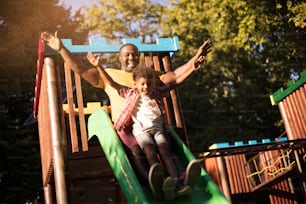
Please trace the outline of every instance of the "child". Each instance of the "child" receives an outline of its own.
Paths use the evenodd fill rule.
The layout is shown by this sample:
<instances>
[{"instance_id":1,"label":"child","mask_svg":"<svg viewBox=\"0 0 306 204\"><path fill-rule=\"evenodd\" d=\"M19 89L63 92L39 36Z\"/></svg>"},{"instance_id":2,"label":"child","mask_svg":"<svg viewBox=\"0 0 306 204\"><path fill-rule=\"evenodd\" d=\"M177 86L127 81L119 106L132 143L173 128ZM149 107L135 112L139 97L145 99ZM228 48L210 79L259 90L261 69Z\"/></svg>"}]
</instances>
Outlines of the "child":
<instances>
[{"instance_id":1,"label":"child","mask_svg":"<svg viewBox=\"0 0 306 204\"><path fill-rule=\"evenodd\" d=\"M180 196L188 194L191 192L191 188L179 179L179 174L173 161L172 156L169 150L168 143L164 133L164 122L163 111L161 103L161 98L171 89L181 83L179 80L175 83L168 85L161 85L157 74L153 69L142 67L138 67L133 70L133 79L135 84L135 88L129 88L121 85L113 81L111 77L104 71L104 69L98 66L104 81L114 88L119 91L120 95L125 98L126 101L118 118L114 124L114 128L118 131L132 123L133 129L133 134L141 148L145 154L150 167L149 176L149 184L154 195L159 198L163 197L167 200L171 200L176 196ZM163 174L158 158L156 149L158 149L159 155L170 177L168 177L163 181L150 180L154 174L164 175ZM198 178L200 173L200 165L197 163L191 163L194 165L189 166L197 172L196 178ZM88 53L88 59L92 64L97 66L97 60L92 53ZM159 185L163 191L162 193L153 185Z\"/></svg>"}]
</instances>

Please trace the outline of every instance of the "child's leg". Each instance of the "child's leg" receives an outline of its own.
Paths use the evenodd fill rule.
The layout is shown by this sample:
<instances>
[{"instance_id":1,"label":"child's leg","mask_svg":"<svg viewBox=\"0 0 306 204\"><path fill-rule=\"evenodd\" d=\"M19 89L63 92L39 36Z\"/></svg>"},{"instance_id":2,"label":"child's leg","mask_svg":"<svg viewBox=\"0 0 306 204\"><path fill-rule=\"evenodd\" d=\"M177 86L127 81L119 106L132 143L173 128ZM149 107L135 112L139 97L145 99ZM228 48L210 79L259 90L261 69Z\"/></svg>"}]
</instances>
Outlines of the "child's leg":
<instances>
[{"instance_id":1,"label":"child's leg","mask_svg":"<svg viewBox=\"0 0 306 204\"><path fill-rule=\"evenodd\" d=\"M140 178L141 181L145 181L145 185L149 185L148 180L149 168L146 158L144 154L140 148L139 145L135 145L129 149L130 151L130 155L129 157L132 165L136 173Z\"/></svg>"},{"instance_id":2,"label":"child's leg","mask_svg":"<svg viewBox=\"0 0 306 204\"><path fill-rule=\"evenodd\" d=\"M163 195L163 198L166 200L171 200L175 197L175 193L174 188L175 190L175 184L172 178L170 177L169 177L164 180L163 181L159 187L159 189L160 191L154 190L154 184L155 183L151 182L151 188L153 192L158 192L154 194L158 197L161 191ZM157 155L156 146L151 144L144 146L144 151L146 155L150 166L151 166L150 171L157 166L160 168L162 168L157 157ZM160 184L159 182L158 185Z\"/></svg>"},{"instance_id":3,"label":"child's leg","mask_svg":"<svg viewBox=\"0 0 306 204\"><path fill-rule=\"evenodd\" d=\"M183 179L180 178L182 172L177 170L177 166L175 164L175 159L179 159L174 155L170 153L173 153L170 149L167 144L160 144L159 146L158 144L160 155L163 156L162 160L169 174L172 178L176 178L174 176L178 177L180 182L184 185L188 186L192 189L198 181L201 175L201 165L198 161L194 160L190 162L189 163L186 169L185 174ZM173 170L174 168L175 166L175 170Z\"/></svg>"},{"instance_id":4,"label":"child's leg","mask_svg":"<svg viewBox=\"0 0 306 204\"><path fill-rule=\"evenodd\" d=\"M191 161L187 166L186 171L182 164L177 155L174 153L172 143L170 138L166 130L164 130L165 136L166 137L170 153L171 154L179 174L179 178L184 184L190 186L192 189L198 181L201 175L201 164L195 160Z\"/></svg>"},{"instance_id":5,"label":"child's leg","mask_svg":"<svg viewBox=\"0 0 306 204\"><path fill-rule=\"evenodd\" d=\"M164 172L161 165L160 164L157 156L157 152L155 144L150 135L145 132L144 133L135 137L140 147L139 149L142 149L145 155L150 168L149 171L147 179L150 187L155 197L159 199L163 199L164 195L164 193L162 190L164 176ZM138 150L135 149L138 156Z\"/></svg>"},{"instance_id":6,"label":"child's leg","mask_svg":"<svg viewBox=\"0 0 306 204\"><path fill-rule=\"evenodd\" d=\"M151 166L156 163L159 163L157 156L157 153L156 148L154 144L148 144L144 146L143 150L145 154L149 164L149 166Z\"/></svg>"},{"instance_id":7,"label":"child's leg","mask_svg":"<svg viewBox=\"0 0 306 204\"><path fill-rule=\"evenodd\" d=\"M159 154L164 165L166 170L173 179L175 179L179 177L179 173L175 163L174 160L172 153L167 142L166 136L163 133L163 129L160 129L156 128L154 134L154 139L158 147Z\"/></svg>"},{"instance_id":8,"label":"child's leg","mask_svg":"<svg viewBox=\"0 0 306 204\"><path fill-rule=\"evenodd\" d=\"M177 169L179 174L184 174L185 172L185 168L182 164L177 155L175 154L173 144L169 135L166 128L162 129L164 130L163 132L167 141L168 146L169 148L170 154L171 154Z\"/></svg>"},{"instance_id":9,"label":"child's leg","mask_svg":"<svg viewBox=\"0 0 306 204\"><path fill-rule=\"evenodd\" d=\"M177 178L179 175L179 174L176 167L171 154L170 154L168 146L166 143L162 143L158 145L158 149L163 163L169 175L173 178Z\"/></svg>"},{"instance_id":10,"label":"child's leg","mask_svg":"<svg viewBox=\"0 0 306 204\"><path fill-rule=\"evenodd\" d=\"M135 138L132 134L132 128L133 127L129 126L121 130L122 131L117 131L117 133L120 139L126 148L127 150L127 154L132 166L135 171L137 176L139 176L141 181L145 181L145 184L148 185L148 179L147 181L149 170L149 168L144 154L137 142Z\"/></svg>"},{"instance_id":11,"label":"child's leg","mask_svg":"<svg viewBox=\"0 0 306 204\"><path fill-rule=\"evenodd\" d=\"M150 167L155 163L159 163L159 161L157 155L157 151L155 143L150 133L145 131L143 131L142 134L136 135L135 134L135 138L138 143L140 147L143 151L147 159L148 163Z\"/></svg>"},{"instance_id":12,"label":"child's leg","mask_svg":"<svg viewBox=\"0 0 306 204\"><path fill-rule=\"evenodd\" d=\"M176 190L177 196L182 196L190 193L191 192L191 188L179 180L179 175L178 170L177 170L171 154L170 154L168 146L166 143L160 143L162 144L158 144L158 147L160 155L166 169L169 174L173 179L176 185Z\"/></svg>"}]
</instances>

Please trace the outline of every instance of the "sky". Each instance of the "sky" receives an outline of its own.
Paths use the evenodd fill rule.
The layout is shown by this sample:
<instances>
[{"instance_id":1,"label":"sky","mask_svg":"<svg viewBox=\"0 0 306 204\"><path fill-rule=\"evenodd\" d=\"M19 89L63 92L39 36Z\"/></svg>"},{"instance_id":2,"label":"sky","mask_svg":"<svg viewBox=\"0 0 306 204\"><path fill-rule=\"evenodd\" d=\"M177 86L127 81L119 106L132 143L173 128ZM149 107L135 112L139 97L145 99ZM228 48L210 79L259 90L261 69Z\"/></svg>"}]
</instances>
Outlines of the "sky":
<instances>
[{"instance_id":1,"label":"sky","mask_svg":"<svg viewBox=\"0 0 306 204\"><path fill-rule=\"evenodd\" d=\"M71 5L72 10L72 14L74 14L76 10L77 10L83 6L83 5L87 5L85 6L89 7L95 3L99 2L97 1L99 0L59 0L60 5L62 2L68 9ZM161 3L166 4L167 0L155 0L155 2L157 2Z\"/></svg>"},{"instance_id":2,"label":"sky","mask_svg":"<svg viewBox=\"0 0 306 204\"><path fill-rule=\"evenodd\" d=\"M72 14L74 14L76 10L78 10L80 8L84 5L87 5L85 6L89 7L95 3L99 2L97 1L99 0L60 0L59 3L61 4L63 3L67 8L71 7L72 11Z\"/></svg>"}]
</instances>

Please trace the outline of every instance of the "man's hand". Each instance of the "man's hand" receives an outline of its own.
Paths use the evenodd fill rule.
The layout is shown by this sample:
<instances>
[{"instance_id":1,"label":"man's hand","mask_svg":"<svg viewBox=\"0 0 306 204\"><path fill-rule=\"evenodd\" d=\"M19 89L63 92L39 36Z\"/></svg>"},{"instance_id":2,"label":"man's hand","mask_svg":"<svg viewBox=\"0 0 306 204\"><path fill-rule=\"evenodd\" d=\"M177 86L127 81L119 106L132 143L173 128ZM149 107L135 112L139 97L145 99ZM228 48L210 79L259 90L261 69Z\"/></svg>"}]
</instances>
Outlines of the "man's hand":
<instances>
[{"instance_id":1,"label":"man's hand","mask_svg":"<svg viewBox=\"0 0 306 204\"><path fill-rule=\"evenodd\" d=\"M204 63L205 65L206 60L206 56L211 50L212 42L210 40L206 40L198 50L198 51L195 56L194 66L194 70L197 70L201 68Z\"/></svg>"},{"instance_id":2,"label":"man's hand","mask_svg":"<svg viewBox=\"0 0 306 204\"><path fill-rule=\"evenodd\" d=\"M57 32L55 32L54 36L51 34L47 32L43 32L42 34L41 32L41 37L44 39L48 46L52 48L53 50L60 51L63 47L63 45L61 41L57 36Z\"/></svg>"},{"instance_id":3,"label":"man's hand","mask_svg":"<svg viewBox=\"0 0 306 204\"><path fill-rule=\"evenodd\" d=\"M88 52L87 54L87 58L90 63L94 66L98 66L99 64L100 56L95 57L97 56L93 56L95 55L91 52Z\"/></svg>"}]
</instances>

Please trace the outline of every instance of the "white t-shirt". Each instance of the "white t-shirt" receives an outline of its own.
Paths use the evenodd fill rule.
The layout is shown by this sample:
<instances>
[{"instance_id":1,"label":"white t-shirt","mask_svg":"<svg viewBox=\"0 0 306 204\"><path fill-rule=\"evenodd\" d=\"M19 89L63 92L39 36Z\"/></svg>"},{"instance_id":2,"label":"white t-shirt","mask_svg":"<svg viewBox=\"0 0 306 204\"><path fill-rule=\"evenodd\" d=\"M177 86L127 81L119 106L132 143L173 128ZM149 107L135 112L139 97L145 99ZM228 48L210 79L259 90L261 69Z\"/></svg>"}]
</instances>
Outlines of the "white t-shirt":
<instances>
[{"instance_id":1,"label":"white t-shirt","mask_svg":"<svg viewBox=\"0 0 306 204\"><path fill-rule=\"evenodd\" d=\"M132 119L134 123L133 126L133 134L136 135L143 133L144 128L145 129L149 129L153 127L160 128L163 126L163 121L161 111L156 101L157 100L152 99L147 96L140 95L138 102L132 114Z\"/></svg>"}]
</instances>

